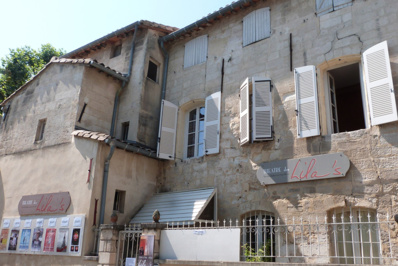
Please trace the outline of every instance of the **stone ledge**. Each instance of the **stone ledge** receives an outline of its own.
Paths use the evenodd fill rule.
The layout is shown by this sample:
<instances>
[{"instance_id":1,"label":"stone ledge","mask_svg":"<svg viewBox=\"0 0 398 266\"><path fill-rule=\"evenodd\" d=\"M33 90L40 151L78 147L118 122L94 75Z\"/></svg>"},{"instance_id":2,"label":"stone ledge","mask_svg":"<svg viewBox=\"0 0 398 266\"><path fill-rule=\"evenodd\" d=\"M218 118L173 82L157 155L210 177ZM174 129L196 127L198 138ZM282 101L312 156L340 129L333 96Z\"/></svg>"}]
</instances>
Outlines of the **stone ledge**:
<instances>
[{"instance_id":1,"label":"stone ledge","mask_svg":"<svg viewBox=\"0 0 398 266\"><path fill-rule=\"evenodd\" d=\"M98 261L98 256L84 256L84 260L89 261Z\"/></svg>"},{"instance_id":2,"label":"stone ledge","mask_svg":"<svg viewBox=\"0 0 398 266\"><path fill-rule=\"evenodd\" d=\"M142 229L163 229L167 227L167 224L162 223L158 223L152 222L154 223L142 223L141 226Z\"/></svg>"}]
</instances>

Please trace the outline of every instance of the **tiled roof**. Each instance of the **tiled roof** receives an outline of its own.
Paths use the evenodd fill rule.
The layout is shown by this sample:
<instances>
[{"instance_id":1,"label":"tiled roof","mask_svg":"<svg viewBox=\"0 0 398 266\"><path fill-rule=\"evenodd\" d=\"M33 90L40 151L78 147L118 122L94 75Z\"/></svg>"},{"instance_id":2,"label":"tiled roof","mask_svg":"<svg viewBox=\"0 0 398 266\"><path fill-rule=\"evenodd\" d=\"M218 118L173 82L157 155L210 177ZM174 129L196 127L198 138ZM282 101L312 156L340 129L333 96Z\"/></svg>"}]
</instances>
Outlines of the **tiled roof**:
<instances>
[{"instance_id":1,"label":"tiled roof","mask_svg":"<svg viewBox=\"0 0 398 266\"><path fill-rule=\"evenodd\" d=\"M6 99L2 102L0 104L2 106L10 99L21 92L24 88L34 80L49 67L49 65L54 63L57 64L81 64L89 66L97 67L98 66L102 66L103 69L106 70L112 74L112 76L113 76L122 80L126 78L119 72L108 67L101 63L98 63L96 60L88 58L84 59L77 59L61 58L53 57L39 72L23 85L19 88L12 94Z\"/></svg>"},{"instance_id":2,"label":"tiled roof","mask_svg":"<svg viewBox=\"0 0 398 266\"><path fill-rule=\"evenodd\" d=\"M107 139L110 139L110 135L103 133L90 131L84 130L76 130L72 132L72 135L79 137L91 139L103 142Z\"/></svg>"}]
</instances>

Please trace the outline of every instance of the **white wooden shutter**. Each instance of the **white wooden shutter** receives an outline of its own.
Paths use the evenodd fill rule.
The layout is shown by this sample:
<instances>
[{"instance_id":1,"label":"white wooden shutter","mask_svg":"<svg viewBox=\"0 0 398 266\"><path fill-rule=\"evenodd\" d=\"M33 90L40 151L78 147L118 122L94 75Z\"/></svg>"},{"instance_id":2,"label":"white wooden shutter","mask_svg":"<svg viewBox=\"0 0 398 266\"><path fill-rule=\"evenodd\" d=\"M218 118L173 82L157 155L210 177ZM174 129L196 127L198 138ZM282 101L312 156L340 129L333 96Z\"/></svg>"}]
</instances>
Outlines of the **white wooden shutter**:
<instances>
[{"instance_id":1,"label":"white wooden shutter","mask_svg":"<svg viewBox=\"0 0 398 266\"><path fill-rule=\"evenodd\" d=\"M352 5L352 0L334 0L333 6L334 4L334 10L336 10Z\"/></svg>"},{"instance_id":2,"label":"white wooden shutter","mask_svg":"<svg viewBox=\"0 0 398 266\"><path fill-rule=\"evenodd\" d=\"M256 36L255 40L257 41L270 37L271 30L270 23L270 9L268 6L267 8L263 8L258 10L257 9L255 13L256 19L256 24L255 28L256 32Z\"/></svg>"},{"instance_id":3,"label":"white wooden shutter","mask_svg":"<svg viewBox=\"0 0 398 266\"><path fill-rule=\"evenodd\" d=\"M249 132L250 134L249 119L249 89L250 91L249 84L250 86L248 77L243 83L240 88L240 145L242 145L248 142L249 142L250 137Z\"/></svg>"},{"instance_id":4,"label":"white wooden shutter","mask_svg":"<svg viewBox=\"0 0 398 266\"><path fill-rule=\"evenodd\" d=\"M298 138L301 138L319 135L320 133L319 125L318 102L317 94L316 71L315 66L303 66L305 67L296 68L294 73L295 79L296 106L297 110L297 130Z\"/></svg>"},{"instance_id":5,"label":"white wooden shutter","mask_svg":"<svg viewBox=\"0 0 398 266\"><path fill-rule=\"evenodd\" d=\"M174 160L175 154L176 129L177 125L177 117L178 107L170 102L166 101L167 100L162 100L161 113L160 121L158 142L157 153L157 157L163 159Z\"/></svg>"},{"instance_id":6,"label":"white wooden shutter","mask_svg":"<svg viewBox=\"0 0 398 266\"><path fill-rule=\"evenodd\" d=\"M271 80L263 78L255 78L254 76L252 80L253 84L253 92L252 96L253 98L252 102L253 112L253 123L252 121L253 129L253 141L257 141L272 138L272 127L273 123L272 118L272 107L271 84Z\"/></svg>"},{"instance_id":7,"label":"white wooden shutter","mask_svg":"<svg viewBox=\"0 0 398 266\"><path fill-rule=\"evenodd\" d=\"M386 123L397 120L397 110L393 83L388 50L387 41L385 41L370 48L363 53L363 60L366 84L367 95L368 99L371 118L371 125L376 125Z\"/></svg>"},{"instance_id":8,"label":"white wooden shutter","mask_svg":"<svg viewBox=\"0 0 398 266\"><path fill-rule=\"evenodd\" d=\"M251 12L250 14L246 15L243 19L243 46L245 46L252 43L256 41L256 27L255 29L256 23L256 17L255 12Z\"/></svg>"},{"instance_id":9,"label":"white wooden shutter","mask_svg":"<svg viewBox=\"0 0 398 266\"><path fill-rule=\"evenodd\" d=\"M190 41L185 44L184 62L184 68L186 68L194 65L195 59L195 39Z\"/></svg>"},{"instance_id":10,"label":"white wooden shutter","mask_svg":"<svg viewBox=\"0 0 398 266\"><path fill-rule=\"evenodd\" d=\"M316 0L316 10L317 16L319 16L330 12L333 11L333 0Z\"/></svg>"},{"instance_id":11,"label":"white wooden shutter","mask_svg":"<svg viewBox=\"0 0 398 266\"><path fill-rule=\"evenodd\" d=\"M194 63L195 65L198 64L205 62L207 58L208 37L207 35L206 35L198 37L194 40L195 42L195 58Z\"/></svg>"},{"instance_id":12,"label":"white wooden shutter","mask_svg":"<svg viewBox=\"0 0 398 266\"><path fill-rule=\"evenodd\" d=\"M205 105L205 121L204 136L205 150L205 154L212 154L219 153L220 120L221 100L221 92L216 92L206 98Z\"/></svg>"}]
</instances>

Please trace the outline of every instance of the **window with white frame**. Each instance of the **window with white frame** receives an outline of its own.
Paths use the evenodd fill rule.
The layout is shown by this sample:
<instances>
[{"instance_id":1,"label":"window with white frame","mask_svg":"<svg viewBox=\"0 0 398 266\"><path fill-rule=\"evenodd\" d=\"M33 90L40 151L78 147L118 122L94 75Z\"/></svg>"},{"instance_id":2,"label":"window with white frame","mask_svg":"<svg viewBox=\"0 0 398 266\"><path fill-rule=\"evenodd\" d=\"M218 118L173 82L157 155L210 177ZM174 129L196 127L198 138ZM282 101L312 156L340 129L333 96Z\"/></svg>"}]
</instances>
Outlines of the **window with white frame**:
<instances>
[{"instance_id":1,"label":"window with white frame","mask_svg":"<svg viewBox=\"0 0 398 266\"><path fill-rule=\"evenodd\" d=\"M243 46L246 46L250 44L264 39L270 37L271 33L270 20L270 7L260 9L256 10L250 13L243 18Z\"/></svg>"},{"instance_id":2,"label":"window with white frame","mask_svg":"<svg viewBox=\"0 0 398 266\"><path fill-rule=\"evenodd\" d=\"M275 229L274 225L275 223L275 219L272 214L264 211L252 211L243 215L242 220L242 240L241 244L242 250L242 260L249 261L259 261L270 262L274 261L275 251Z\"/></svg>"},{"instance_id":3,"label":"window with white frame","mask_svg":"<svg viewBox=\"0 0 398 266\"><path fill-rule=\"evenodd\" d=\"M354 0L316 0L316 12L317 16L320 16L339 9L352 5L352 1Z\"/></svg>"},{"instance_id":4,"label":"window with white frame","mask_svg":"<svg viewBox=\"0 0 398 266\"><path fill-rule=\"evenodd\" d=\"M333 263L346 264L380 264L380 250L379 227L375 210L356 208L351 208L349 209L334 209L329 214L329 218L332 222L333 228L330 232L331 247L333 257L337 257L336 261L331 262Z\"/></svg>"},{"instance_id":5,"label":"window with white frame","mask_svg":"<svg viewBox=\"0 0 398 266\"><path fill-rule=\"evenodd\" d=\"M206 62L207 58L208 41L208 37L207 35L203 35L203 36L198 37L190 41L185 44L184 64L184 68L185 68Z\"/></svg>"},{"instance_id":6,"label":"window with white frame","mask_svg":"<svg viewBox=\"0 0 398 266\"><path fill-rule=\"evenodd\" d=\"M204 131L205 113L205 109L204 105L199 107L195 108L187 113L186 130L186 141L185 146L186 158L199 157L204 156Z\"/></svg>"},{"instance_id":7,"label":"window with white frame","mask_svg":"<svg viewBox=\"0 0 398 266\"><path fill-rule=\"evenodd\" d=\"M327 120L328 133L334 133L357 130L375 125L387 123L398 120L396 106L395 97L388 51L387 42L385 41L370 48L363 53L361 62L346 65L331 69L327 69L324 76L325 78L325 98L320 103L324 103ZM297 118L297 137L301 138L320 135L319 112L319 105L316 70L315 66L305 66L295 69L296 112Z\"/></svg>"}]
</instances>

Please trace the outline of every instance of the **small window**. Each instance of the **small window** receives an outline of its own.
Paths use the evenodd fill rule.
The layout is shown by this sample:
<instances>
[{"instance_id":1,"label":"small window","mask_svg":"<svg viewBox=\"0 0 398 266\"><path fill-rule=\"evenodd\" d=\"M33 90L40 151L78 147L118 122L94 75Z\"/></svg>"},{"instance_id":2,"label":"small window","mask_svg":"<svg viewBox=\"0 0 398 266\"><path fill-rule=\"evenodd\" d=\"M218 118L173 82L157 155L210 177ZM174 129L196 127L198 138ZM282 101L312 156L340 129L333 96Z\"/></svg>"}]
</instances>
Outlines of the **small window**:
<instances>
[{"instance_id":1,"label":"small window","mask_svg":"<svg viewBox=\"0 0 398 266\"><path fill-rule=\"evenodd\" d=\"M271 33L270 20L270 8L269 7L265 8L259 9L250 13L243 18L243 46L246 46L250 44L264 39L270 37Z\"/></svg>"},{"instance_id":2,"label":"small window","mask_svg":"<svg viewBox=\"0 0 398 266\"><path fill-rule=\"evenodd\" d=\"M121 213L125 212L124 211L125 196L126 192L125 191L117 190L116 189L115 194L114 200L113 211L115 211Z\"/></svg>"},{"instance_id":3,"label":"small window","mask_svg":"<svg viewBox=\"0 0 398 266\"><path fill-rule=\"evenodd\" d=\"M43 119L39 120L36 133L35 141L37 142L42 140L44 136L44 134L46 123L46 119Z\"/></svg>"},{"instance_id":4,"label":"small window","mask_svg":"<svg viewBox=\"0 0 398 266\"><path fill-rule=\"evenodd\" d=\"M116 57L120 55L121 55L122 48L122 44L117 44L119 45L115 45L112 50L111 57L112 58Z\"/></svg>"},{"instance_id":5,"label":"small window","mask_svg":"<svg viewBox=\"0 0 398 266\"><path fill-rule=\"evenodd\" d=\"M201 106L194 109L189 112L187 116L187 120L186 124L187 128L186 133L186 158L200 157L204 155L204 138L205 116L205 107Z\"/></svg>"},{"instance_id":6,"label":"small window","mask_svg":"<svg viewBox=\"0 0 398 266\"><path fill-rule=\"evenodd\" d=\"M154 62L150 60L148 66L147 78L148 78L154 81L154 82L158 82L157 77L158 79L158 65L154 63Z\"/></svg>"},{"instance_id":7,"label":"small window","mask_svg":"<svg viewBox=\"0 0 398 266\"><path fill-rule=\"evenodd\" d=\"M207 58L208 39L207 35L205 35L196 38L186 43L185 47L184 64L184 68L185 68L205 62L206 62Z\"/></svg>"},{"instance_id":8,"label":"small window","mask_svg":"<svg viewBox=\"0 0 398 266\"><path fill-rule=\"evenodd\" d=\"M352 5L352 0L316 0L316 10L317 16L320 16L331 12L348 6Z\"/></svg>"},{"instance_id":9,"label":"small window","mask_svg":"<svg viewBox=\"0 0 398 266\"><path fill-rule=\"evenodd\" d=\"M129 122L126 122L122 123L122 135L121 139L125 141L128 140L129 126Z\"/></svg>"}]
</instances>

